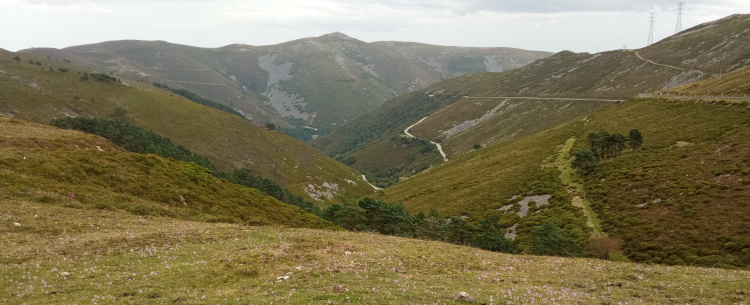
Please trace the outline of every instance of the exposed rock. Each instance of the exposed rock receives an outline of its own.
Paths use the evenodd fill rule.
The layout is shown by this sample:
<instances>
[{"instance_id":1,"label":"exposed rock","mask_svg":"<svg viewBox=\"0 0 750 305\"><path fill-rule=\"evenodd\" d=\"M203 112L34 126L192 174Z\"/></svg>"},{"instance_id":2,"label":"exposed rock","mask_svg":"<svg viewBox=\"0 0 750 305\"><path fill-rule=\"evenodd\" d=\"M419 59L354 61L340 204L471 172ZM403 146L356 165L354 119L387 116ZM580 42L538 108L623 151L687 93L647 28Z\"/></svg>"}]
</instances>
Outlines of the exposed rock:
<instances>
[{"instance_id":1,"label":"exposed rock","mask_svg":"<svg viewBox=\"0 0 750 305\"><path fill-rule=\"evenodd\" d=\"M466 292L460 292L454 296L453 299L456 301L470 302L474 302L475 301L473 297L472 297Z\"/></svg>"}]
</instances>

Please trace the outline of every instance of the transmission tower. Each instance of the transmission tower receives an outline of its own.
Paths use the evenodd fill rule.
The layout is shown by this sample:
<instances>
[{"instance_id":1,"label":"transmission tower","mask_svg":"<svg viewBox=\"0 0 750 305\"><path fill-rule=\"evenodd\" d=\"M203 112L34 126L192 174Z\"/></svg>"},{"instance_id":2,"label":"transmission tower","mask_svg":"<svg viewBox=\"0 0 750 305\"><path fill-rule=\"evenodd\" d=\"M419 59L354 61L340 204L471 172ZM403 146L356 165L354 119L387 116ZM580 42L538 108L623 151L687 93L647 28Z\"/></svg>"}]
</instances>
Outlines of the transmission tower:
<instances>
[{"instance_id":1,"label":"transmission tower","mask_svg":"<svg viewBox=\"0 0 750 305\"><path fill-rule=\"evenodd\" d=\"M677 21L675 31L675 33L682 31L682 13L684 6L684 2L678 2L678 10Z\"/></svg>"},{"instance_id":2,"label":"transmission tower","mask_svg":"<svg viewBox=\"0 0 750 305\"><path fill-rule=\"evenodd\" d=\"M650 22L650 28L648 37L647 46L653 44L653 39L654 21L655 16L654 18L655 13L651 13Z\"/></svg>"}]
</instances>

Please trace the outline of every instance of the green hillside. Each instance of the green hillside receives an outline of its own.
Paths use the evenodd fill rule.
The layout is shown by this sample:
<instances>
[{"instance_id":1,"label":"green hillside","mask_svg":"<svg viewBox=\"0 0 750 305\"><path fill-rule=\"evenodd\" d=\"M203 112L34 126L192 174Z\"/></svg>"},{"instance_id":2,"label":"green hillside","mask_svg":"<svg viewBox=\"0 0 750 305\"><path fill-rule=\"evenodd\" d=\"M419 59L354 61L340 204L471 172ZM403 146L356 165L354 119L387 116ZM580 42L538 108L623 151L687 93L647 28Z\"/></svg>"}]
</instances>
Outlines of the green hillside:
<instances>
[{"instance_id":1,"label":"green hillside","mask_svg":"<svg viewBox=\"0 0 750 305\"><path fill-rule=\"evenodd\" d=\"M646 93L650 93L708 78L747 66L750 61L750 28L749 15L735 15L692 28L640 50L618 50L593 54L564 51L519 68L501 73L479 73L461 76L429 86L420 92L399 96L357 120L313 141L313 145L335 157L341 159L356 155L360 159L372 159L381 154L383 147L391 145L390 141L407 127L425 117L431 116L414 128L415 135L432 140L443 140L447 155L454 157L472 150L476 145L485 146L536 132L574 118L581 117L610 105L610 101L599 102L595 101L536 100L532 98L561 98L618 100ZM395 169L407 168L402 174L421 168L425 158L417 158L415 163L406 158L394 158L376 168L380 172L391 172ZM516 97L480 123L476 122L503 101L502 97ZM449 137L442 135L461 124L477 125ZM392 150L390 156L410 156L408 152ZM362 171L373 171L372 166L359 166L355 163L353 167ZM494 100L476 105L481 97L492 97ZM674 62L673 53L679 53L680 63ZM404 150L415 150L411 146Z\"/></svg>"},{"instance_id":2,"label":"green hillside","mask_svg":"<svg viewBox=\"0 0 750 305\"><path fill-rule=\"evenodd\" d=\"M300 137L326 133L353 120L397 95L420 89L439 81L468 73L509 70L550 55L552 53L506 48L472 48L437 46L403 42L366 43L338 32L318 37L306 38L270 46L231 45L218 48L199 48L158 41L114 41L60 49L33 49L22 51L38 55L69 60L102 71L110 72L148 83L159 82L174 88L184 88L241 111L257 123L273 122Z\"/></svg>"},{"instance_id":3,"label":"green hillside","mask_svg":"<svg viewBox=\"0 0 750 305\"><path fill-rule=\"evenodd\" d=\"M373 189L348 167L332 159L302 142L280 133L267 130L236 116L198 104L159 88L122 78L117 81L98 81L94 78L82 79L83 73L94 73L73 64L54 59L39 58L23 53L1 52L0 57L0 114L46 124L54 118L76 116L118 119L154 131L171 139L195 153L208 157L218 169L226 172L245 167L286 187L298 194L317 201L326 201L350 197L357 197L372 193Z\"/></svg>"},{"instance_id":4,"label":"green hillside","mask_svg":"<svg viewBox=\"0 0 750 305\"><path fill-rule=\"evenodd\" d=\"M417 137L434 141L440 141L446 154L452 157L467 153L474 150L476 146L483 147L525 136L541 131L597 111L613 104L615 102L596 100L560 100L464 98L458 102L439 110L411 129L411 133Z\"/></svg>"},{"instance_id":5,"label":"green hillside","mask_svg":"<svg viewBox=\"0 0 750 305\"><path fill-rule=\"evenodd\" d=\"M318 228L332 228L331 224L294 206L285 204L254 189L246 188L212 176L207 170L196 165L163 158L152 154L145 155L128 152L97 136L27 122L17 119L0 117L0 181L0 200L32 202L44 207L58 206L71 208L116 211L120 210L143 216L164 216L178 219L263 225L281 225Z\"/></svg>"},{"instance_id":6,"label":"green hillside","mask_svg":"<svg viewBox=\"0 0 750 305\"><path fill-rule=\"evenodd\" d=\"M266 303L315 304L375 303L380 304L508 304L550 303L559 304L680 304L743 303L748 301L747 290L750 274L746 271L617 263L600 260L500 254L461 246L365 233L191 222L161 217L141 217L117 211L81 210L26 201L0 200L0 235L6 247L0 248L0 280L7 284L0 292L0 299L8 304L112 303L159 304L262 304ZM452 299L462 291L471 295L474 303Z\"/></svg>"},{"instance_id":7,"label":"green hillside","mask_svg":"<svg viewBox=\"0 0 750 305\"><path fill-rule=\"evenodd\" d=\"M750 68L745 67L737 70L701 81L681 86L658 92L658 94L663 94L677 96L681 95L688 96L741 97L750 97Z\"/></svg>"},{"instance_id":8,"label":"green hillside","mask_svg":"<svg viewBox=\"0 0 750 305\"><path fill-rule=\"evenodd\" d=\"M519 223L521 229L528 218L517 219L518 201L523 196L549 194L571 206L571 199L558 190L568 188L570 194L588 199L606 234L623 240L624 253L634 261L731 267L747 267L750 262L750 230L750 211L745 203L750 191L744 182L750 162L746 138L750 135L750 111L744 102L643 99L636 99L608 107L582 120L578 120L528 136L477 150L385 189L385 198L392 202L402 202L411 211L426 211L435 207L443 214L452 215L463 214L475 219L500 211L507 224ZM582 178L577 174L569 177L557 167L550 168L555 159L568 153L560 150L568 139L576 139L572 151L588 148L587 134L602 130L627 134L632 129L640 130L646 139L640 152L625 151L619 157L604 159L591 176ZM544 189L539 186L539 176L546 172L558 173L561 179L555 182L559 187ZM562 221L565 215L553 210L558 207L553 203L538 209L550 211L548 216ZM575 184L583 178L584 190L576 190ZM570 219L578 221L584 216L580 214ZM511 204L508 210L497 210ZM576 207L577 214L584 211Z\"/></svg>"}]
</instances>

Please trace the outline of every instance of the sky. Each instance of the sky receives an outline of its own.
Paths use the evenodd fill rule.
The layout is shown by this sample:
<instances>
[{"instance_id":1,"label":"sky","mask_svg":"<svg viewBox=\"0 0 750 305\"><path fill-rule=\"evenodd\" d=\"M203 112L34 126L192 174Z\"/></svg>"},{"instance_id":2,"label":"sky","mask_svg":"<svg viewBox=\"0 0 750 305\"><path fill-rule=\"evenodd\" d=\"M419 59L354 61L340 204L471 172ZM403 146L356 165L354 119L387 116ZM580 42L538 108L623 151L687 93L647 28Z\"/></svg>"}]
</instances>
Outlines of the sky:
<instances>
[{"instance_id":1,"label":"sky","mask_svg":"<svg viewBox=\"0 0 750 305\"><path fill-rule=\"evenodd\" d=\"M624 48L641 48L647 44L651 12L655 13L654 37L655 42L675 33L678 13L677 1L665 0L372 0L80 0L0 0L0 48L12 51L35 47L64 47L122 39L159 40L194 46L214 48L236 43L252 45L270 45L307 37L314 37L337 31L363 41L408 41L442 45L478 47L508 47L555 52L566 50L591 53ZM685 2L682 18L682 29L737 13L750 13L750 0L694 0Z\"/></svg>"}]
</instances>

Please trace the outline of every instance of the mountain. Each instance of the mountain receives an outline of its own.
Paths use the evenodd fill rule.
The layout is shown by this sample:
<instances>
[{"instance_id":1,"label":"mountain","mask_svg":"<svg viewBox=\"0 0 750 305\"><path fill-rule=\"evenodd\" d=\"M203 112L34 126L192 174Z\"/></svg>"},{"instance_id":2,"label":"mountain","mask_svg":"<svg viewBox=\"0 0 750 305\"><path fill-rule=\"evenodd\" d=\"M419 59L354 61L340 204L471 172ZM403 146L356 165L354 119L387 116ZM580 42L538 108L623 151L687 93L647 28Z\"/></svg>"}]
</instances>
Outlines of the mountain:
<instances>
[{"instance_id":1,"label":"mountain","mask_svg":"<svg viewBox=\"0 0 750 305\"><path fill-rule=\"evenodd\" d=\"M479 48L449 47L401 42L386 42L366 43L337 32L318 37L302 39L271 46L230 45L218 48L199 48L158 41L114 41L60 49L31 49L22 51L41 56L69 60L99 71L110 72L147 83L159 82L177 88L184 88L239 110L256 123L273 122L287 129L291 129L290 123L297 129L296 134L307 132L317 134L325 133L354 119L397 95L422 88L436 82L463 74L488 71L497 72L517 68L551 53L507 48Z\"/></svg>"},{"instance_id":2,"label":"mountain","mask_svg":"<svg viewBox=\"0 0 750 305\"><path fill-rule=\"evenodd\" d=\"M13 118L0 117L0 128L4 131L0 136L0 163L2 167L0 174L0 200L7 202L12 201L34 202L48 207L57 206L80 209L117 210L145 216L151 215L210 222L224 222L263 225L280 225L317 228L333 228L332 224L314 215L265 195L257 190L243 187L212 176L208 171L196 165L163 158L152 154L146 155L130 153L100 137L82 133L28 122Z\"/></svg>"},{"instance_id":3,"label":"mountain","mask_svg":"<svg viewBox=\"0 0 750 305\"><path fill-rule=\"evenodd\" d=\"M36 57L25 53L0 52L0 114L41 123L49 123L52 118L77 116L116 119L154 131L189 149L193 152L207 157L222 171L229 172L241 168L247 168L288 188L298 194L315 201L329 201L372 194L373 190L356 172L306 144L289 136L263 128L237 116L203 106L159 88L123 78L118 79L106 74L97 74L85 68L61 60Z\"/></svg>"},{"instance_id":4,"label":"mountain","mask_svg":"<svg viewBox=\"0 0 750 305\"><path fill-rule=\"evenodd\" d=\"M430 163L423 160L435 160L429 153L416 156L412 153L419 148L394 142L404 129L423 118L429 117L412 128L414 135L425 140L442 142L449 158L457 157L470 151L476 146L486 146L543 130L570 119L587 115L628 97L660 91L700 80L706 80L744 67L750 63L750 15L734 15L693 27L645 48L637 50L617 50L593 54L564 51L520 68L500 73L479 73L461 76L432 85L420 91L400 96L358 119L356 124L348 124L328 135L323 136L310 143L342 161L350 156L367 160L383 155L383 147L390 147L389 154L392 158L376 166L371 163L350 165L364 172L370 172L384 180L394 182L394 173L405 176L436 163Z\"/></svg>"}]
</instances>

